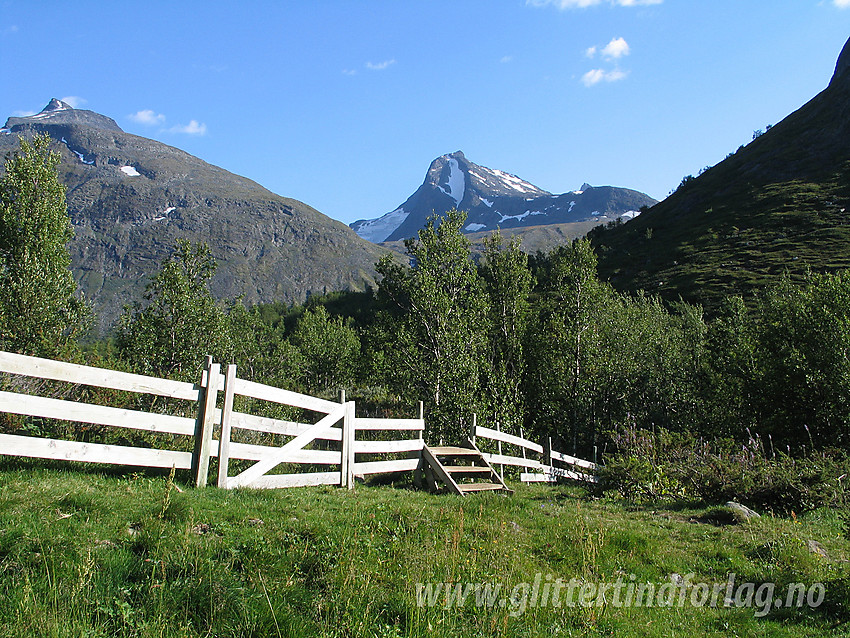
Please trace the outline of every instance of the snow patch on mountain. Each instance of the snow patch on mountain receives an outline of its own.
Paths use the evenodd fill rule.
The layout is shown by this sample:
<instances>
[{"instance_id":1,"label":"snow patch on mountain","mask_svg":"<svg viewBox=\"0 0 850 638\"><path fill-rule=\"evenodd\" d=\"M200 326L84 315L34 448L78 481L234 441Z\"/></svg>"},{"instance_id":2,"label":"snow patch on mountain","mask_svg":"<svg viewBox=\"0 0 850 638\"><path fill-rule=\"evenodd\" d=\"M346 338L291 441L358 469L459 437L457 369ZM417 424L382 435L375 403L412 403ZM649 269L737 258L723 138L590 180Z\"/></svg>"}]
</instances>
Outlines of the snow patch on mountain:
<instances>
[{"instance_id":1,"label":"snow patch on mountain","mask_svg":"<svg viewBox=\"0 0 850 638\"><path fill-rule=\"evenodd\" d=\"M379 243L386 240L407 218L409 213L405 212L403 207L401 207L374 220L369 220L358 224L355 229L356 233L362 238L375 243Z\"/></svg>"},{"instance_id":2,"label":"snow patch on mountain","mask_svg":"<svg viewBox=\"0 0 850 638\"><path fill-rule=\"evenodd\" d=\"M65 144L67 148L73 152L77 156L81 163L88 165L93 165L95 160L86 160L84 155L80 152L72 148L68 142L65 137L61 137L61 142Z\"/></svg>"},{"instance_id":3,"label":"snow patch on mountain","mask_svg":"<svg viewBox=\"0 0 850 638\"><path fill-rule=\"evenodd\" d=\"M442 186L438 185L439 189L454 199L457 205L462 200L465 192L465 177L463 172L460 168L457 160L453 158L449 158L449 167L448 190Z\"/></svg>"},{"instance_id":4,"label":"snow patch on mountain","mask_svg":"<svg viewBox=\"0 0 850 638\"><path fill-rule=\"evenodd\" d=\"M483 229L487 227L487 225L486 224L476 223L469 223L464 229L471 232L475 232Z\"/></svg>"},{"instance_id":5,"label":"snow patch on mountain","mask_svg":"<svg viewBox=\"0 0 850 638\"><path fill-rule=\"evenodd\" d=\"M508 220L512 220L522 221L527 217L533 215L546 215L545 211L532 211L528 210L518 215L501 215L500 224Z\"/></svg>"},{"instance_id":6,"label":"snow patch on mountain","mask_svg":"<svg viewBox=\"0 0 850 638\"><path fill-rule=\"evenodd\" d=\"M536 193L540 192L540 189L525 181L513 175L509 174L497 169L492 169L482 166L481 168L504 182L506 186L522 193Z\"/></svg>"},{"instance_id":7,"label":"snow patch on mountain","mask_svg":"<svg viewBox=\"0 0 850 638\"><path fill-rule=\"evenodd\" d=\"M124 174L130 177L134 177L142 175L136 170L135 167L127 165L128 166L122 166L120 169Z\"/></svg>"}]
</instances>

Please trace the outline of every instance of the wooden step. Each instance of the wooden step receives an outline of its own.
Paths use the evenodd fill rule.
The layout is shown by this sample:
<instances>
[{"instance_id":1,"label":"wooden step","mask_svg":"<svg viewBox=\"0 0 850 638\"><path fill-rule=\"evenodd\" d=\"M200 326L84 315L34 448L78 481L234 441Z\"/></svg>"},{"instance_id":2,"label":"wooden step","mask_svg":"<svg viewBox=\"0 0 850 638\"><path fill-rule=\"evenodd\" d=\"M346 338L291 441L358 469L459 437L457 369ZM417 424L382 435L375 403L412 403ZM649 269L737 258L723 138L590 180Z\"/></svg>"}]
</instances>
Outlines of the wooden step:
<instances>
[{"instance_id":1,"label":"wooden step","mask_svg":"<svg viewBox=\"0 0 850 638\"><path fill-rule=\"evenodd\" d=\"M501 485L496 483L469 483L465 484L457 484L461 492L470 492L503 490L505 488Z\"/></svg>"},{"instance_id":2,"label":"wooden step","mask_svg":"<svg viewBox=\"0 0 850 638\"><path fill-rule=\"evenodd\" d=\"M481 473L490 474L491 472L490 468L483 466L461 465L447 465L443 466L446 471L453 474Z\"/></svg>"},{"instance_id":3,"label":"wooden step","mask_svg":"<svg viewBox=\"0 0 850 638\"><path fill-rule=\"evenodd\" d=\"M447 446L448 447L429 447L429 448L433 454L443 456L480 456L480 452L471 448L467 448Z\"/></svg>"}]
</instances>

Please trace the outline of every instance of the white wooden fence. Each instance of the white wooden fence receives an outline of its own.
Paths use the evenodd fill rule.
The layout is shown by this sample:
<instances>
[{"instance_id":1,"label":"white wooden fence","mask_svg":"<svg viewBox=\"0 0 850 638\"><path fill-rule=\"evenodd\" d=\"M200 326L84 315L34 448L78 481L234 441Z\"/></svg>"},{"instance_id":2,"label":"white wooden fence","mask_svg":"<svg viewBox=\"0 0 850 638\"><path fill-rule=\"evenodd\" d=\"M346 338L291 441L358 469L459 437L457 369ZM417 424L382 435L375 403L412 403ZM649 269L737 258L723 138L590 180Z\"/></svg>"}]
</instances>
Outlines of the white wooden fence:
<instances>
[{"instance_id":1,"label":"white wooden fence","mask_svg":"<svg viewBox=\"0 0 850 638\"><path fill-rule=\"evenodd\" d=\"M599 479L593 474L599 466L595 463L552 450L551 437L546 448L523 437L504 433L499 430L478 426L475 418L472 428L473 442L478 438L484 438L497 442L497 453L482 453L491 465L499 465L503 469L505 465L520 467L527 471L521 472L520 477L521 482L556 482L560 479L568 479L596 483ZM514 454L504 454L503 444L520 450ZM531 456L542 457L545 461L540 460Z\"/></svg>"},{"instance_id":2,"label":"white wooden fence","mask_svg":"<svg viewBox=\"0 0 850 638\"><path fill-rule=\"evenodd\" d=\"M354 401L337 403L241 379L231 364L222 375L219 364L208 361L199 385L8 353L0 351L0 372L4 373L178 399L194 403L186 413L194 406L197 417L120 408L11 392L0 392L0 412L191 437L193 452L114 445L0 434L0 455L20 456L136 466L191 469L196 486L206 486L210 457L219 457L218 486L225 488L246 487L267 488L327 484L353 487L355 476L416 469L424 426L421 407L419 419L373 419L356 417ZM234 411L234 399L239 396L295 407L318 418L312 422L294 422ZM234 431L239 429L291 438L280 446L247 444L233 440ZM338 468L322 472L310 471L268 474L281 464ZM235 476L228 476L232 458L255 462ZM357 433L391 432L391 440L358 440ZM388 460L381 455L415 452L415 458ZM306 449L318 441L321 449ZM222 392L222 408L216 407Z\"/></svg>"}]
</instances>

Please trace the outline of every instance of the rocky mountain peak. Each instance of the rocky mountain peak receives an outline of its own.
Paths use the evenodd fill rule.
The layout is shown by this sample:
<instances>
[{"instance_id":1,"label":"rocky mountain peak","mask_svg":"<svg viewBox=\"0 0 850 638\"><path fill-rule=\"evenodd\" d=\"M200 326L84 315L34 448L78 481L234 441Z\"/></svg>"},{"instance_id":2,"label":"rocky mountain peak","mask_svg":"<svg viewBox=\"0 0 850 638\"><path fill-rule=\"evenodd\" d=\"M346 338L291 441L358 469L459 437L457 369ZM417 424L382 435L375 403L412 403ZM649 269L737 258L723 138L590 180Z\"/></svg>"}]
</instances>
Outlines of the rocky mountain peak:
<instances>
[{"instance_id":1,"label":"rocky mountain peak","mask_svg":"<svg viewBox=\"0 0 850 638\"><path fill-rule=\"evenodd\" d=\"M555 195L528 182L513 174L473 163L460 150L436 158L431 162L423 183L410 198L393 211L375 219L358 220L350 226L363 238L376 243L413 237L426 224L428 217L435 213L439 215L452 208L468 211L467 224L463 229L470 233L525 226L533 226L580 221L606 223L620 217L630 218L637 215L641 206L654 204L655 200L641 193L620 188L608 187L594 188L585 183L581 190L561 195Z\"/></svg>"},{"instance_id":2,"label":"rocky mountain peak","mask_svg":"<svg viewBox=\"0 0 850 638\"><path fill-rule=\"evenodd\" d=\"M41 112L42 113L64 110L72 109L72 106L56 98L52 98L48 104Z\"/></svg>"},{"instance_id":3,"label":"rocky mountain peak","mask_svg":"<svg viewBox=\"0 0 850 638\"><path fill-rule=\"evenodd\" d=\"M53 97L42 111L34 115L8 118L3 128L12 132L17 132L25 130L42 130L46 125L69 124L84 125L115 132L124 132L114 120L93 111L82 109L76 109L67 103Z\"/></svg>"}]
</instances>

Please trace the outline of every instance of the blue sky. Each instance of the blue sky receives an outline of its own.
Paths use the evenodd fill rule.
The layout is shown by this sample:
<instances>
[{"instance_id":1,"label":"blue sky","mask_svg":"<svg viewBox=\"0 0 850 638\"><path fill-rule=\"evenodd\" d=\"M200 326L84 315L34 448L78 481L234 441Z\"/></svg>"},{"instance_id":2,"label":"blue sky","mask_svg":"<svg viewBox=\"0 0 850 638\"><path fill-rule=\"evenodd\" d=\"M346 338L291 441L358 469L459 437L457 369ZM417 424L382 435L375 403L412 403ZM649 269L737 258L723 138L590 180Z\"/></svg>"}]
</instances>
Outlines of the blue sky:
<instances>
[{"instance_id":1,"label":"blue sky","mask_svg":"<svg viewBox=\"0 0 850 638\"><path fill-rule=\"evenodd\" d=\"M420 185L431 159L460 149L474 162L509 172L558 194L588 184L630 187L662 199L687 175L713 164L752 139L753 131L777 122L826 87L843 44L850 35L850 0L456 0L150 1L143 2L0 0L0 118L39 111L54 96L114 118L124 130L171 144L344 222L379 216L397 207Z\"/></svg>"}]
</instances>

